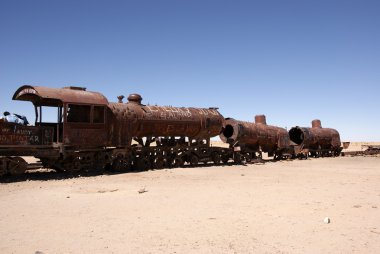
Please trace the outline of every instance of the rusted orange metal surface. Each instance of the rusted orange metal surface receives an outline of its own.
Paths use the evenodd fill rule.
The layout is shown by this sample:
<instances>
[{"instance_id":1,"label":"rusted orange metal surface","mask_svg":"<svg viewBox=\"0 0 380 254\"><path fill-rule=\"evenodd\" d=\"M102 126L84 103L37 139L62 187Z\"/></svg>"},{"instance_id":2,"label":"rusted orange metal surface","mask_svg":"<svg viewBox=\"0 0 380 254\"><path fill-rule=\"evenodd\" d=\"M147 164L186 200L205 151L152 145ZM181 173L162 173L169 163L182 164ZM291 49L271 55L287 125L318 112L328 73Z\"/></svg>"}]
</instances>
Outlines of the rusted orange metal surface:
<instances>
[{"instance_id":1,"label":"rusted orange metal surface","mask_svg":"<svg viewBox=\"0 0 380 254\"><path fill-rule=\"evenodd\" d=\"M86 89L81 87L72 87L56 88L24 85L19 88L13 95L13 100L21 100L30 101L37 105L43 105L47 106L50 104L56 106L58 101L60 101L62 106L63 103L93 104L108 104L108 101L106 97L100 93L94 92L86 91Z\"/></svg>"},{"instance_id":2,"label":"rusted orange metal surface","mask_svg":"<svg viewBox=\"0 0 380 254\"><path fill-rule=\"evenodd\" d=\"M290 129L289 134L290 140L296 144L302 147L302 149L319 150L335 150L340 148L341 144L339 132L337 130L329 128L322 128L321 121L319 120L312 120L312 128L305 127L301 127L297 126Z\"/></svg>"},{"instance_id":3,"label":"rusted orange metal surface","mask_svg":"<svg viewBox=\"0 0 380 254\"><path fill-rule=\"evenodd\" d=\"M228 143L233 146L235 145L244 146L250 147L251 149L258 150L271 153L279 150L288 148L290 143L288 135L286 129L266 124L266 119L264 115L255 116L255 123L249 122L239 121L231 118L227 118L223 127L223 131L220 135L221 140L226 143Z\"/></svg>"},{"instance_id":4,"label":"rusted orange metal surface","mask_svg":"<svg viewBox=\"0 0 380 254\"><path fill-rule=\"evenodd\" d=\"M76 148L88 148L107 145L109 139L106 124L107 119L103 116L106 114L105 110L108 106L108 101L106 97L100 93L96 92L87 91L86 88L73 86L61 88L55 88L24 85L19 88L13 95L13 100L18 100L31 101L36 106L49 106L62 107L62 112L60 117L62 122L58 125L54 125L46 123L36 123L36 125L43 126L49 125L53 127L55 138L59 127L59 136L55 140L65 145L72 146ZM100 122L94 123L95 116L94 113L94 106L103 106L100 111L101 113ZM87 109L86 114L82 113ZM36 110L36 115L40 114Z\"/></svg>"},{"instance_id":5,"label":"rusted orange metal surface","mask_svg":"<svg viewBox=\"0 0 380 254\"><path fill-rule=\"evenodd\" d=\"M4 122L0 122L0 148L3 146L26 146L30 145L34 146L39 145L51 145L53 140L53 128L47 127L25 126L13 123Z\"/></svg>"},{"instance_id":6,"label":"rusted orange metal surface","mask_svg":"<svg viewBox=\"0 0 380 254\"><path fill-rule=\"evenodd\" d=\"M138 94L129 95L126 103L123 102L124 96L118 96L118 102L110 102L100 93L87 91L80 87L53 88L23 85L13 95L14 100L31 101L35 107L36 117L35 126L26 126L0 121L0 175L22 173L27 169L26 162L18 156L34 156L40 159L42 165L56 170L71 171L98 169L106 167L116 170L144 169L182 166L186 163L195 167L199 162L206 163L211 162L215 164L226 163L231 160L237 163L261 158L261 151L274 155L275 159L288 158L299 152L306 156L314 151L314 155L328 155L334 155L340 152L340 134L334 129L322 128L320 120L313 120L311 128L295 127L288 132L283 128L267 125L265 114L255 116L255 123L240 121L230 118L225 119L216 108L173 107L146 105L142 104L142 97ZM44 122L43 111L45 106L56 107L57 117L55 122ZM210 138L218 135L225 142L230 144L230 148L210 147ZM379 148L371 148L370 153L378 152Z\"/></svg>"},{"instance_id":7,"label":"rusted orange metal surface","mask_svg":"<svg viewBox=\"0 0 380 254\"><path fill-rule=\"evenodd\" d=\"M119 103L109 103L109 107L112 112L111 117L115 117L111 121L111 127L112 136L118 140L116 143L122 144L129 141L125 137L171 137L175 136L180 137L189 137L195 139L205 139L216 136L220 133L224 119L216 108L169 107L144 105L141 103L142 99L140 95L133 94L128 97L128 102L124 103L119 99Z\"/></svg>"}]
</instances>

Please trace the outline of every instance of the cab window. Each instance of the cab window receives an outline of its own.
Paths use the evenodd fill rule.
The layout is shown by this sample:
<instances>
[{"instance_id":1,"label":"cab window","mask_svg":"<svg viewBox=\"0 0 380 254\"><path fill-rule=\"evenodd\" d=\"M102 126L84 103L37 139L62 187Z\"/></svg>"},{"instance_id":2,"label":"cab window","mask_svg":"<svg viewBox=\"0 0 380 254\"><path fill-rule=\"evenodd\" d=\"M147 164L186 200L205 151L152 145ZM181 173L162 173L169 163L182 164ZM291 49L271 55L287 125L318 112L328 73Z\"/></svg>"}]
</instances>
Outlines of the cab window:
<instances>
[{"instance_id":1,"label":"cab window","mask_svg":"<svg viewBox=\"0 0 380 254\"><path fill-rule=\"evenodd\" d=\"M105 109L104 106L94 106L93 111L93 123L104 123L104 113Z\"/></svg>"},{"instance_id":2,"label":"cab window","mask_svg":"<svg viewBox=\"0 0 380 254\"><path fill-rule=\"evenodd\" d=\"M67 122L82 123L90 123L91 115L91 106L87 105L83 105L69 104L67 110Z\"/></svg>"}]
</instances>

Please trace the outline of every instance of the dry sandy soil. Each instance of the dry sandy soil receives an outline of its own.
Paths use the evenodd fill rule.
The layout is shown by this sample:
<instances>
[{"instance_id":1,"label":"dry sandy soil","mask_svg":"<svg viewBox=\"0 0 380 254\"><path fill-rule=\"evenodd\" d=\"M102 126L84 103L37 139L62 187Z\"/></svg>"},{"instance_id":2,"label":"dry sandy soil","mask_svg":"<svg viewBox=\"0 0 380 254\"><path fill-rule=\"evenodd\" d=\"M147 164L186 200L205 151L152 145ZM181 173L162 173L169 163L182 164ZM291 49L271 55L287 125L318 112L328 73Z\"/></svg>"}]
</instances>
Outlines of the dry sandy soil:
<instances>
[{"instance_id":1,"label":"dry sandy soil","mask_svg":"<svg viewBox=\"0 0 380 254\"><path fill-rule=\"evenodd\" d=\"M380 157L340 157L287 161L263 164L173 169L124 174L91 176L61 179L35 177L31 180L0 184L0 253L91 253L352 253L378 253L380 247ZM325 217L330 217L331 223L324 223Z\"/></svg>"}]
</instances>

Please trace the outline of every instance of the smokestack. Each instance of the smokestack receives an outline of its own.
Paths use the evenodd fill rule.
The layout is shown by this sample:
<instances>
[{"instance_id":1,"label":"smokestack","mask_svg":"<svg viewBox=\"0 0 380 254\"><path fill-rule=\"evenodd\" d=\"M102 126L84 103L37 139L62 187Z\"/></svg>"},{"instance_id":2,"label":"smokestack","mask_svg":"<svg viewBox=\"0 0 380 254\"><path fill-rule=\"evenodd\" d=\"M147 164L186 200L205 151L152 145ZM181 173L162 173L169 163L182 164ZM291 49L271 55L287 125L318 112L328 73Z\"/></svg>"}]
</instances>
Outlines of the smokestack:
<instances>
[{"instance_id":1,"label":"smokestack","mask_svg":"<svg viewBox=\"0 0 380 254\"><path fill-rule=\"evenodd\" d=\"M255 118L255 123L258 124L262 124L266 125L266 116L264 115L256 115Z\"/></svg>"},{"instance_id":2,"label":"smokestack","mask_svg":"<svg viewBox=\"0 0 380 254\"><path fill-rule=\"evenodd\" d=\"M124 95L119 95L121 96L117 96L118 102L119 103L123 103Z\"/></svg>"},{"instance_id":3,"label":"smokestack","mask_svg":"<svg viewBox=\"0 0 380 254\"><path fill-rule=\"evenodd\" d=\"M312 128L322 128L321 123L322 122L318 119L316 119L312 121Z\"/></svg>"}]
</instances>

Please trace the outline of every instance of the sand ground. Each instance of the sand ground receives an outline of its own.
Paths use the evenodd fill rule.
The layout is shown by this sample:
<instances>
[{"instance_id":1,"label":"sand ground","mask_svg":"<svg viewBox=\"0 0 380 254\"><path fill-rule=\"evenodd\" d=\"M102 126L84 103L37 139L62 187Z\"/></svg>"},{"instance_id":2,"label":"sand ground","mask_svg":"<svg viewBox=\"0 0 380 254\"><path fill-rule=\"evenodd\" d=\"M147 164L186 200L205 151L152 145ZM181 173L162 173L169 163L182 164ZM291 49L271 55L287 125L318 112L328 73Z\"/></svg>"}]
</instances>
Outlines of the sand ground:
<instances>
[{"instance_id":1,"label":"sand ground","mask_svg":"<svg viewBox=\"0 0 380 254\"><path fill-rule=\"evenodd\" d=\"M0 253L34 253L38 251L46 253L378 253L380 247L380 157L339 157L288 161L262 164L173 169L123 174L94 176L60 179L41 179L0 184ZM323 222L325 217L332 219L330 225Z\"/></svg>"}]
</instances>

